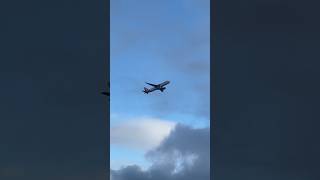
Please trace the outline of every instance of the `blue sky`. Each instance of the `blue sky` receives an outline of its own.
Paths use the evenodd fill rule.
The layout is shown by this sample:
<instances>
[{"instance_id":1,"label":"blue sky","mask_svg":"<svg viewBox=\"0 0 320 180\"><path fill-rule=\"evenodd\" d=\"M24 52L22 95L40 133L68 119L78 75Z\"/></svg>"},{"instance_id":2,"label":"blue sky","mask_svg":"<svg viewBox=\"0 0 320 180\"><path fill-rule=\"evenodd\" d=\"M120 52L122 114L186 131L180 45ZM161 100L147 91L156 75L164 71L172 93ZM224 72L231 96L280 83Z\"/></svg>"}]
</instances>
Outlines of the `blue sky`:
<instances>
[{"instance_id":1,"label":"blue sky","mask_svg":"<svg viewBox=\"0 0 320 180\"><path fill-rule=\"evenodd\" d=\"M146 169L149 164L144 157L145 153L156 146L174 127L177 122L196 128L209 127L210 92L209 73L210 57L209 0L139 0L135 1L125 0L111 0L111 78L111 169L118 169L122 166L137 164ZM148 87L144 82L159 83L166 80L171 81L164 93L154 92L147 95L142 93L143 87Z\"/></svg>"}]
</instances>

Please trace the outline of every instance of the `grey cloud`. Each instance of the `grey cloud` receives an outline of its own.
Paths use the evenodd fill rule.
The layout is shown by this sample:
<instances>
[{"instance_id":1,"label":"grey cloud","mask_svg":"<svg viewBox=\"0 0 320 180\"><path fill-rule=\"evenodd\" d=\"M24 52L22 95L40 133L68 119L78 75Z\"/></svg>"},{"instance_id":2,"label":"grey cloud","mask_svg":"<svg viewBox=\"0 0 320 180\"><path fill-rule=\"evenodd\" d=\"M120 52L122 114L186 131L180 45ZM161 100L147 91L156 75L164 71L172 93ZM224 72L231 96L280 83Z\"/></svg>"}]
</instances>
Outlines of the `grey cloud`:
<instances>
[{"instance_id":1,"label":"grey cloud","mask_svg":"<svg viewBox=\"0 0 320 180\"><path fill-rule=\"evenodd\" d=\"M147 151L146 158L153 163L148 170L144 171L137 165L129 166L119 170L111 170L112 180L164 180L162 179L171 180L210 180L210 132L209 128L195 129L179 124L173 132L155 149L148 152Z\"/></svg>"}]
</instances>

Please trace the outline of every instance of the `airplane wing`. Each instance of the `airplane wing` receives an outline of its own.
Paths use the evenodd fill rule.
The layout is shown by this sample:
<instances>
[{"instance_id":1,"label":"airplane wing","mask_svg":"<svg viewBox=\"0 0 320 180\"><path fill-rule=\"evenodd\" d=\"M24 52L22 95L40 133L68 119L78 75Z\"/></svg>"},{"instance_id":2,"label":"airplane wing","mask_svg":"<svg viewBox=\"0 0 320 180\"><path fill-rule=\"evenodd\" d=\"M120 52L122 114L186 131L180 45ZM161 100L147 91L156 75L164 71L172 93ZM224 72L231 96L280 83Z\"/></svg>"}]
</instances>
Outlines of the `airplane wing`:
<instances>
[{"instance_id":1,"label":"airplane wing","mask_svg":"<svg viewBox=\"0 0 320 180\"><path fill-rule=\"evenodd\" d=\"M146 82L146 84L150 85L155 87L159 85L157 85L149 83Z\"/></svg>"}]
</instances>

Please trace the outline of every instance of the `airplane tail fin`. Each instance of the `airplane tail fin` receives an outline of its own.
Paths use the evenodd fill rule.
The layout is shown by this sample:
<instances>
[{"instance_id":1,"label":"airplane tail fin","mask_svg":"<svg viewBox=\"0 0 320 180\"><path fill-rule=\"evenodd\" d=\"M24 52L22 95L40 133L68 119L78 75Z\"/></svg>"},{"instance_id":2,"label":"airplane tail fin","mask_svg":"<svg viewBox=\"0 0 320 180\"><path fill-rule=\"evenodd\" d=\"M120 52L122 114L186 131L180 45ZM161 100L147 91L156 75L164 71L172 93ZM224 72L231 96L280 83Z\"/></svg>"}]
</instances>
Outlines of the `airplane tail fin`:
<instances>
[{"instance_id":1,"label":"airplane tail fin","mask_svg":"<svg viewBox=\"0 0 320 180\"><path fill-rule=\"evenodd\" d=\"M149 88L148 90L145 86L143 92L147 94L149 93Z\"/></svg>"}]
</instances>

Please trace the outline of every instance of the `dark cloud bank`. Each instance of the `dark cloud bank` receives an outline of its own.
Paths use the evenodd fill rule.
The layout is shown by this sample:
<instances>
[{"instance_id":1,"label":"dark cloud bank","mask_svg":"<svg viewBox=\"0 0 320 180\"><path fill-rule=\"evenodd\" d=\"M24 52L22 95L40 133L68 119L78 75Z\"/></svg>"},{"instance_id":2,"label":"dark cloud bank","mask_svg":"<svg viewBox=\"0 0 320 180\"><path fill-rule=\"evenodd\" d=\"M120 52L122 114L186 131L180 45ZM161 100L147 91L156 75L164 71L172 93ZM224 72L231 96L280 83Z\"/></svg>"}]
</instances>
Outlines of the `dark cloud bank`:
<instances>
[{"instance_id":1,"label":"dark cloud bank","mask_svg":"<svg viewBox=\"0 0 320 180\"><path fill-rule=\"evenodd\" d=\"M163 142L155 149L148 152L147 151L146 158L152 162L151 166L148 170L144 171L137 165L128 166L119 170L111 170L111 180L210 180L210 128L195 129L179 124Z\"/></svg>"}]
</instances>

